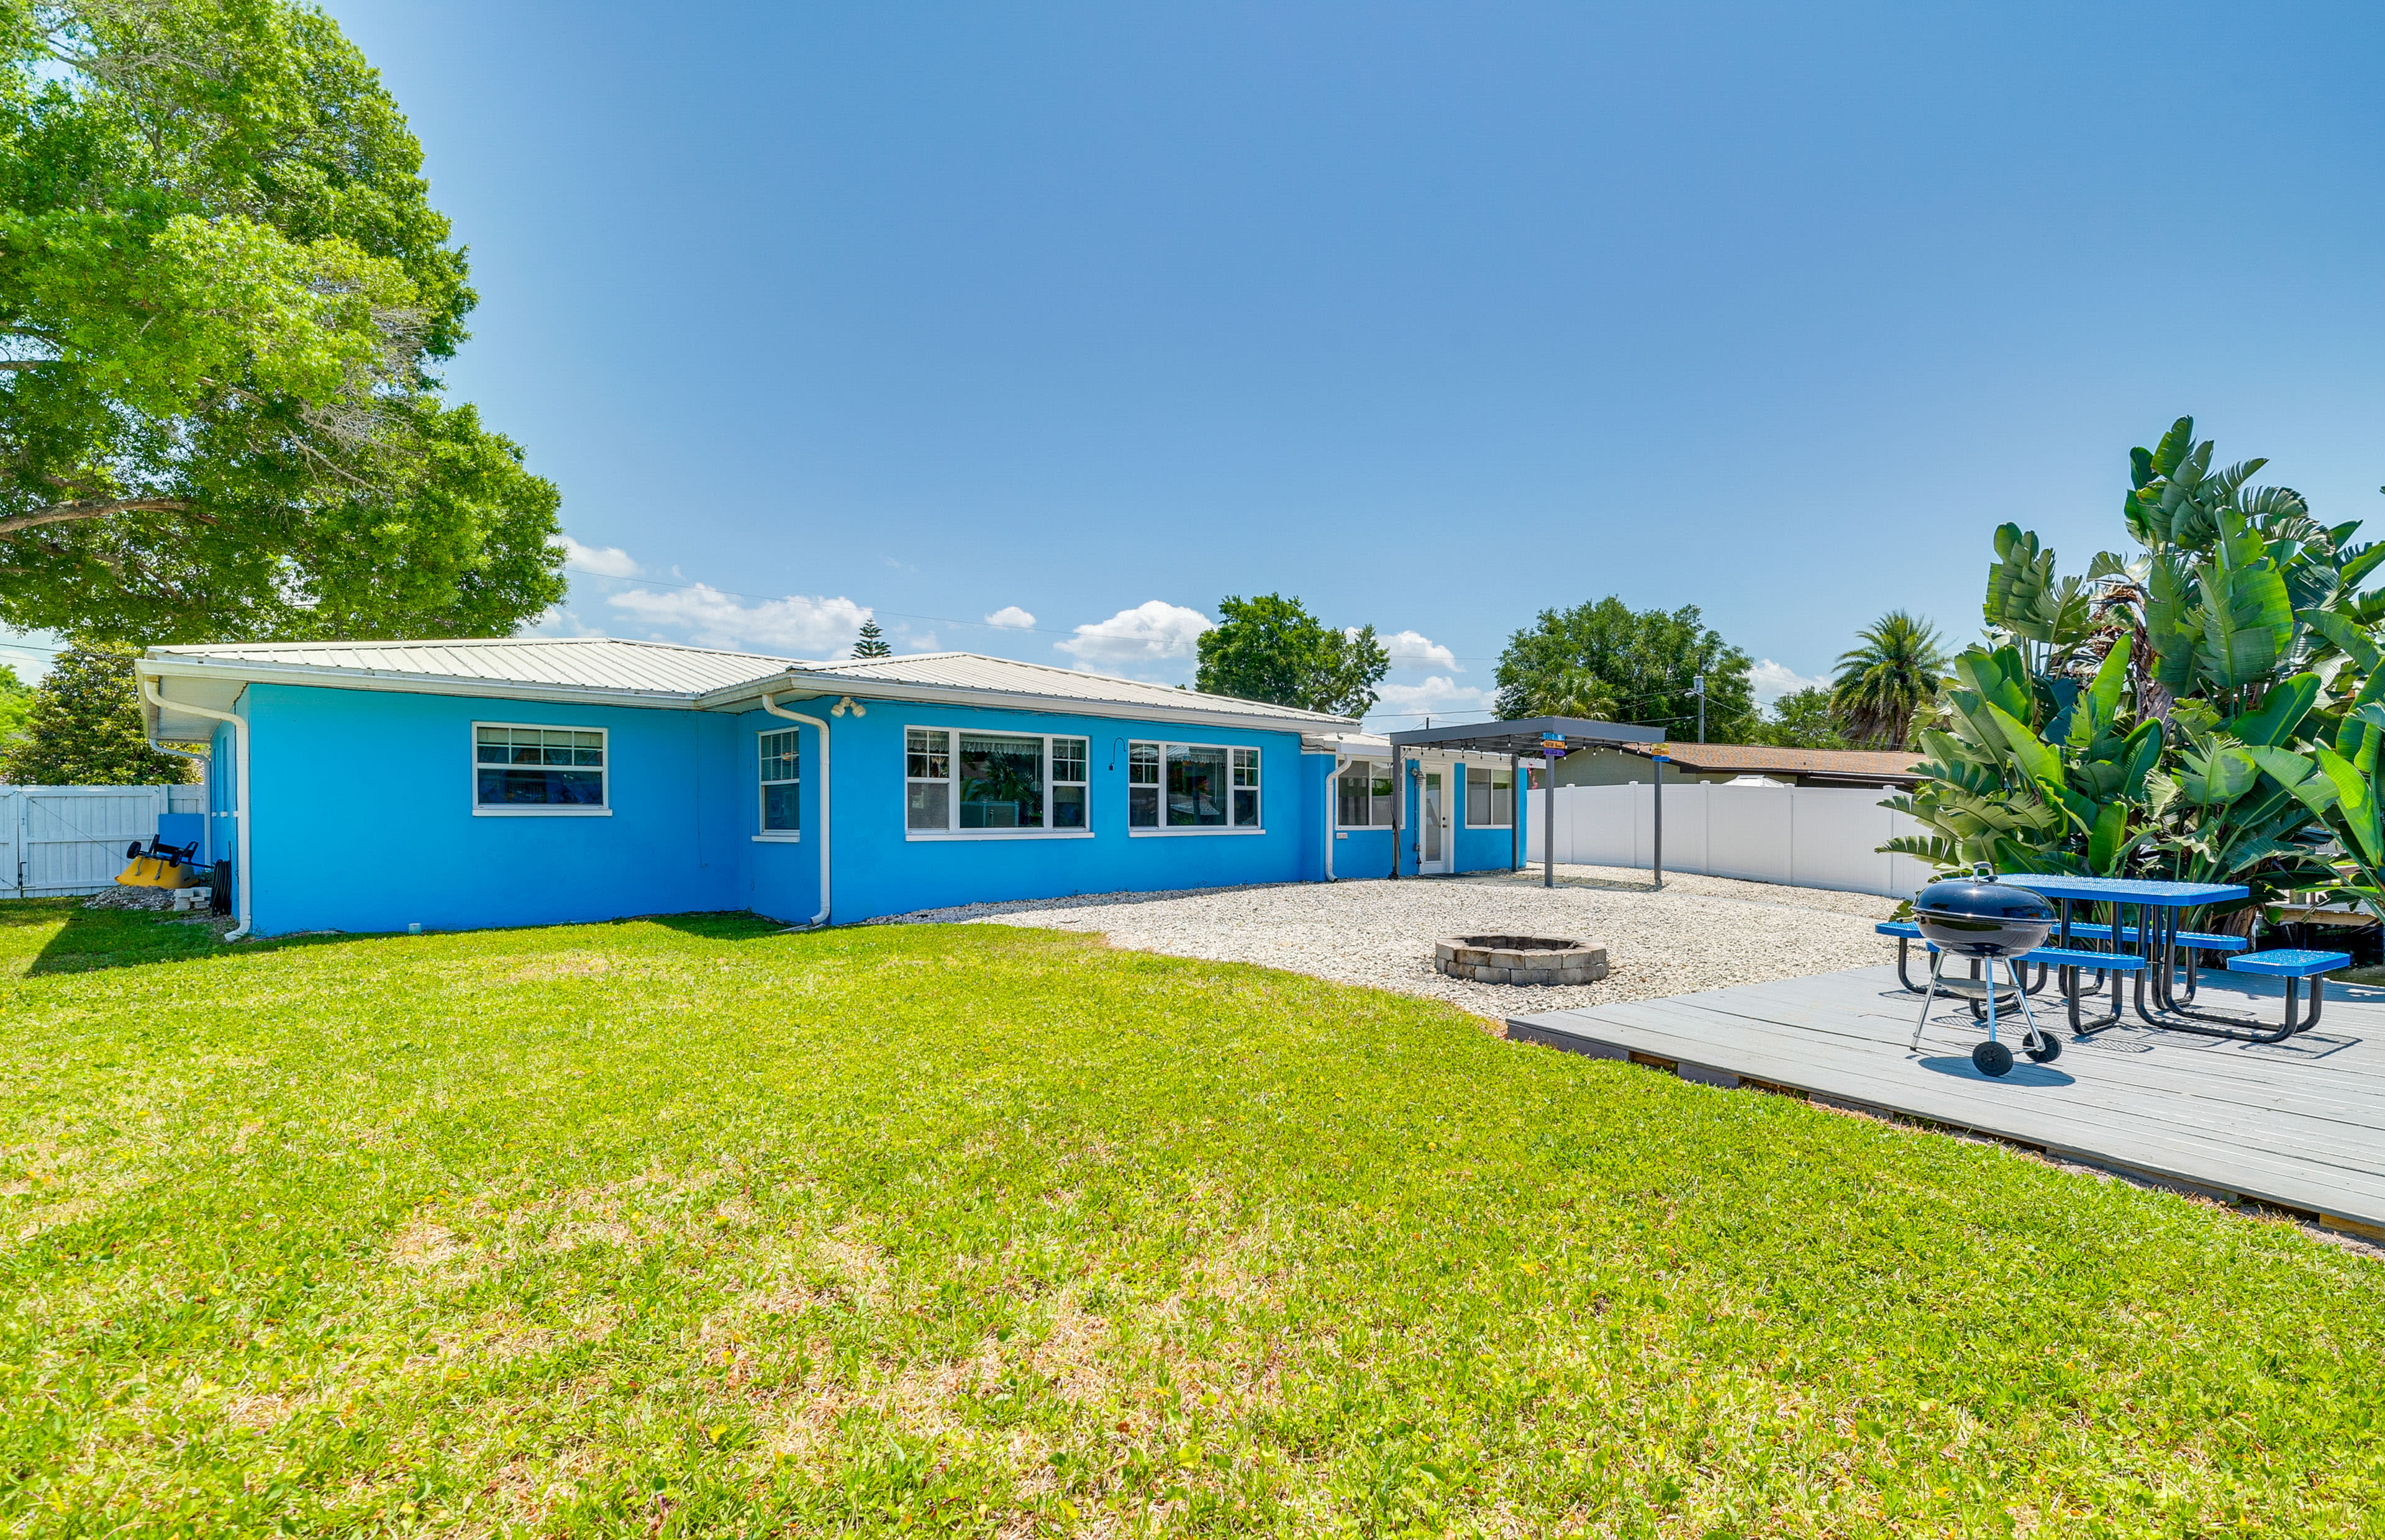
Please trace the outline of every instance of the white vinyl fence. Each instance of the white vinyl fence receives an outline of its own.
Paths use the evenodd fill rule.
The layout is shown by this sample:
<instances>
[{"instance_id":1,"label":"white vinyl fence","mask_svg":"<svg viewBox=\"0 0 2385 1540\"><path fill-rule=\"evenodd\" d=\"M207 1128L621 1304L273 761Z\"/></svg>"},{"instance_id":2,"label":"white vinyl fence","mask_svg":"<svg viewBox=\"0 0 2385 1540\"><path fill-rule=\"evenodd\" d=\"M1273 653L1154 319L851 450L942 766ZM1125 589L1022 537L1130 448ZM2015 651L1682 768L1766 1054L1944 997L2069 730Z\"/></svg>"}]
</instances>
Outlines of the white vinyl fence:
<instances>
[{"instance_id":1,"label":"white vinyl fence","mask_svg":"<svg viewBox=\"0 0 2385 1540\"><path fill-rule=\"evenodd\" d=\"M95 892L111 885L124 863L127 845L156 837L160 813L205 812L206 788L199 786L0 786L0 899Z\"/></svg>"},{"instance_id":2,"label":"white vinyl fence","mask_svg":"<svg viewBox=\"0 0 2385 1540\"><path fill-rule=\"evenodd\" d=\"M1910 816L1879 805L1892 792L1867 789L1772 787L1668 782L1664 790L1663 854L1665 870L1910 899L1933 876L1929 864L1908 856L1879 854L1876 848L1893 837L1927 832ZM1654 787L1642 785L1558 788L1555 811L1556 862L1648 869L1654 855ZM1529 792L1529 860L1542 860L1544 791Z\"/></svg>"}]
</instances>

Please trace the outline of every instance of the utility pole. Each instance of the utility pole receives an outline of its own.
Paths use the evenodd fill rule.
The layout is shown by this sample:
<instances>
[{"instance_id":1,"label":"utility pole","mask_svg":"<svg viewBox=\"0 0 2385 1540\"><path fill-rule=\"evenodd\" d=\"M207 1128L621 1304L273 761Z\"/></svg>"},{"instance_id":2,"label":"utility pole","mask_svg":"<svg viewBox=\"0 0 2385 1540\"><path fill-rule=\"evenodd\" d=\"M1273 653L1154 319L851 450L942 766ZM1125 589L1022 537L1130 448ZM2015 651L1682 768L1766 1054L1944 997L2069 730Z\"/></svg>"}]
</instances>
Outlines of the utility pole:
<instances>
[{"instance_id":1,"label":"utility pole","mask_svg":"<svg viewBox=\"0 0 2385 1540\"><path fill-rule=\"evenodd\" d=\"M1705 675L1701 671L1695 677L1694 692L1698 699L1698 740L1702 745L1706 739L1705 718L1706 698Z\"/></svg>"}]
</instances>

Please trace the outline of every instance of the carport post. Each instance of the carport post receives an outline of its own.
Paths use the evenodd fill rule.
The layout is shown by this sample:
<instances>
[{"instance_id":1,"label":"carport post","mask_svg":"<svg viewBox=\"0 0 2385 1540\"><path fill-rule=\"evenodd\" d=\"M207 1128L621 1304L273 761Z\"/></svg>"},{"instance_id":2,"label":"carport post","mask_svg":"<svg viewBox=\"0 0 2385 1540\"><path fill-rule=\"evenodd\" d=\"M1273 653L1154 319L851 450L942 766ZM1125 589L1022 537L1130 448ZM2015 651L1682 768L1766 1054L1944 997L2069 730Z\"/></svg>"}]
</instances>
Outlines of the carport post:
<instances>
[{"instance_id":1,"label":"carport post","mask_svg":"<svg viewBox=\"0 0 2385 1540\"><path fill-rule=\"evenodd\" d=\"M1655 888L1661 890L1663 884L1662 842L1663 832L1662 818L1664 775L1667 756L1660 752L1654 756L1655 766L1653 837L1653 865Z\"/></svg>"},{"instance_id":2,"label":"carport post","mask_svg":"<svg viewBox=\"0 0 2385 1540\"><path fill-rule=\"evenodd\" d=\"M1543 779L1543 870L1544 888L1554 888L1554 851L1555 769L1558 759L1564 751L1563 736L1543 733L1542 737Z\"/></svg>"},{"instance_id":3,"label":"carport post","mask_svg":"<svg viewBox=\"0 0 2385 1540\"><path fill-rule=\"evenodd\" d=\"M1521 754L1510 753L1511 785L1511 872L1521 869L1524 857L1524 826L1528 802L1524 797L1525 776L1521 767Z\"/></svg>"}]
</instances>

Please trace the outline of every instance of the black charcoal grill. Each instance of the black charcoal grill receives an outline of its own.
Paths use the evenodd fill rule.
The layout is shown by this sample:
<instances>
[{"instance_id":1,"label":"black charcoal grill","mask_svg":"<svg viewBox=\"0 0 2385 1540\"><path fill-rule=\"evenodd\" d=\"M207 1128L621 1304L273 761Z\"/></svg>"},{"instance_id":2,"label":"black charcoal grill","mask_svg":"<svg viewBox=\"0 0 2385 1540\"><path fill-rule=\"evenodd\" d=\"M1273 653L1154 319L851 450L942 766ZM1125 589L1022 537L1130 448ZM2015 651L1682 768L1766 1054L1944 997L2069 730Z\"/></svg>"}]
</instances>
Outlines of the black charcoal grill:
<instances>
[{"instance_id":1,"label":"black charcoal grill","mask_svg":"<svg viewBox=\"0 0 2385 1540\"><path fill-rule=\"evenodd\" d=\"M1915 900L1913 914L1923 938L1935 945L1931 980L1913 1041L1916 1050L1937 992L1976 994L1983 1003L1988 1037L1972 1050L1973 1065L1990 1077L2008 1074L2014 1062L2011 1049L1997 1039L1998 1000L2018 1000L2027 1024L2023 1051L2041 1063L2059 1056L2059 1042L2035 1026L2017 960L2043 944L2057 917L2050 901L2027 888L2000 882L1991 868L1981 863L1969 875L1941 879L1924 888ZM1947 980L1942 976L1948 956L1967 958L1986 968L1986 979ZM1994 977L1999 960L2011 976L2009 992Z\"/></svg>"},{"instance_id":2,"label":"black charcoal grill","mask_svg":"<svg viewBox=\"0 0 2385 1540\"><path fill-rule=\"evenodd\" d=\"M1942 879L1925 888L1915 900L1915 917L1924 938L1935 943L1941 951L1971 958L2013 958L2042 946L2056 920L2052 903L2031 889L2000 882L1990 869L1982 864L1970 875Z\"/></svg>"}]
</instances>

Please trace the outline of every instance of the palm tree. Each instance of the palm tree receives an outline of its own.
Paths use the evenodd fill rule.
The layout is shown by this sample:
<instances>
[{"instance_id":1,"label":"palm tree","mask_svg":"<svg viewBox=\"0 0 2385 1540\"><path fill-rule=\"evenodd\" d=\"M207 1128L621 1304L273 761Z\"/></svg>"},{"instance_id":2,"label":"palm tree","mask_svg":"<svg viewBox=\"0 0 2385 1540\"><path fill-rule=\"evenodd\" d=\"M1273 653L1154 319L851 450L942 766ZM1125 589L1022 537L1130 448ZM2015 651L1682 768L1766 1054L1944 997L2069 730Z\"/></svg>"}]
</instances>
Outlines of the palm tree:
<instances>
[{"instance_id":1,"label":"palm tree","mask_svg":"<svg viewBox=\"0 0 2385 1540\"><path fill-rule=\"evenodd\" d=\"M1904 749L1914 718L1933 701L1948 677L1948 663L1934 627L1901 610L1890 612L1858 635L1860 645L1841 656L1831 692L1832 712L1842 720L1850 739L1892 749Z\"/></svg>"}]
</instances>

